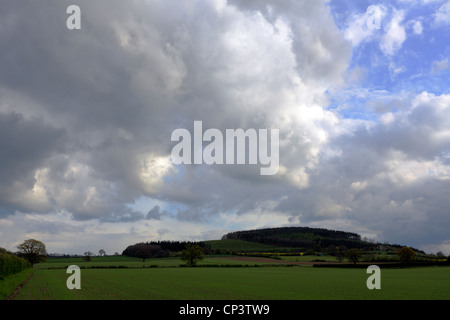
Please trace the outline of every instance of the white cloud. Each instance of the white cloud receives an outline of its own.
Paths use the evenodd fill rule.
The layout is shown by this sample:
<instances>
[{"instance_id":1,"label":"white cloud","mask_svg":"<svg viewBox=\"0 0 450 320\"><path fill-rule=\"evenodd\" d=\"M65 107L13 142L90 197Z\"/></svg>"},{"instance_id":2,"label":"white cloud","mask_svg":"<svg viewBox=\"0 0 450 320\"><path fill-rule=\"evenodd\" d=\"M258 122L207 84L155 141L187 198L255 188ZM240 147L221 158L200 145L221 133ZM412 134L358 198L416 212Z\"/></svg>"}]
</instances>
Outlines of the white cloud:
<instances>
[{"instance_id":1,"label":"white cloud","mask_svg":"<svg viewBox=\"0 0 450 320\"><path fill-rule=\"evenodd\" d=\"M399 74L405 71L406 69L405 67L401 66L396 66L395 63L391 62L390 62L389 66L389 70L391 75L391 79L394 80L398 74Z\"/></svg>"},{"instance_id":2,"label":"white cloud","mask_svg":"<svg viewBox=\"0 0 450 320\"><path fill-rule=\"evenodd\" d=\"M421 35L423 32L423 26L421 21L413 21L413 28L412 26L414 34L419 35Z\"/></svg>"},{"instance_id":3,"label":"white cloud","mask_svg":"<svg viewBox=\"0 0 450 320\"><path fill-rule=\"evenodd\" d=\"M447 1L438 9L434 15L434 20L438 25L443 24L449 24L450 22L450 1Z\"/></svg>"},{"instance_id":4,"label":"white cloud","mask_svg":"<svg viewBox=\"0 0 450 320\"><path fill-rule=\"evenodd\" d=\"M355 13L351 15L348 19L348 26L344 31L346 39L350 41L354 47L358 46L362 43L378 38L380 32L383 28L384 20L386 17L388 12L386 7L382 5L377 5L376 17L374 16L374 12L369 10L369 9L362 13ZM369 27L372 20L376 18L380 20L375 22L379 25L380 29L373 27Z\"/></svg>"},{"instance_id":5,"label":"white cloud","mask_svg":"<svg viewBox=\"0 0 450 320\"><path fill-rule=\"evenodd\" d=\"M406 39L406 35L405 28L402 24L404 17L404 11L400 10L395 10L394 8L393 16L386 28L386 32L382 38L380 44L381 49L386 55L390 56L394 54L401 48L403 44Z\"/></svg>"},{"instance_id":6,"label":"white cloud","mask_svg":"<svg viewBox=\"0 0 450 320\"><path fill-rule=\"evenodd\" d=\"M432 74L438 74L445 70L447 70L449 67L449 63L448 58L446 58L441 60L435 61L432 64L432 68L431 70Z\"/></svg>"}]
</instances>

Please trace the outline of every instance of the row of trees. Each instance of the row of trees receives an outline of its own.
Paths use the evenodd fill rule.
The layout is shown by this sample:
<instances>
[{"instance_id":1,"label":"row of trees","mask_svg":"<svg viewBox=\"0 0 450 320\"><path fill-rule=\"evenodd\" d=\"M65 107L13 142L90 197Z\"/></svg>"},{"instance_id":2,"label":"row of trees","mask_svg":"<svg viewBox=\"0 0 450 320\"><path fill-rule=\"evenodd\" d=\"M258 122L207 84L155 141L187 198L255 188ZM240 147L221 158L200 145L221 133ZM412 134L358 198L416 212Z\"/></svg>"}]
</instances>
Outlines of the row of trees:
<instances>
[{"instance_id":1,"label":"row of trees","mask_svg":"<svg viewBox=\"0 0 450 320\"><path fill-rule=\"evenodd\" d=\"M139 243L129 246L124 250L123 255L141 258L144 263L145 259L163 257L169 256L172 251L176 251L180 258L189 266L195 266L199 260L204 259L204 252L209 250L208 246L203 247L204 243L184 242L175 241L171 242L155 242Z\"/></svg>"},{"instance_id":2,"label":"row of trees","mask_svg":"<svg viewBox=\"0 0 450 320\"><path fill-rule=\"evenodd\" d=\"M166 257L170 255L170 251L162 249L161 245L157 245L146 243L140 243L133 245L129 246L123 251L123 255L134 257L142 258L143 263L145 259L152 258Z\"/></svg>"},{"instance_id":3,"label":"row of trees","mask_svg":"<svg viewBox=\"0 0 450 320\"><path fill-rule=\"evenodd\" d=\"M181 253L180 258L185 261L188 266L195 266L198 261L204 259L203 250L199 245L188 244L185 249ZM362 256L364 252L361 250L356 248L348 249L348 250L343 247L339 247L336 252L336 256L340 262L345 258L346 258L355 264L359 261ZM401 249L397 250L397 254L401 262L405 263L409 263L413 261L416 255L415 251L408 247L402 247Z\"/></svg>"},{"instance_id":4,"label":"row of trees","mask_svg":"<svg viewBox=\"0 0 450 320\"><path fill-rule=\"evenodd\" d=\"M152 246L155 248L160 248L160 250L171 252L179 252L185 249L188 244L197 244L205 250L210 250L210 246L207 243L203 242L180 241L152 241L150 242L143 242L133 245L129 246L124 250L122 254L129 256L134 252L138 249L135 249L143 245Z\"/></svg>"},{"instance_id":5,"label":"row of trees","mask_svg":"<svg viewBox=\"0 0 450 320\"><path fill-rule=\"evenodd\" d=\"M340 249L336 256L339 262L340 262L345 258L346 258L355 264L360 260L364 252L362 250L355 248L354 248L346 250ZM409 263L413 261L416 255L416 252L412 249L408 247L403 247L399 249L396 252L399 258L400 262L407 263Z\"/></svg>"},{"instance_id":6,"label":"row of trees","mask_svg":"<svg viewBox=\"0 0 450 320\"><path fill-rule=\"evenodd\" d=\"M86 261L91 261L93 256L94 256L94 253L90 251L85 251L84 254L83 259ZM100 249L97 256L102 257L107 255L105 250L104 249ZM117 256L120 254L117 252L115 252L114 255Z\"/></svg>"},{"instance_id":7,"label":"row of trees","mask_svg":"<svg viewBox=\"0 0 450 320\"><path fill-rule=\"evenodd\" d=\"M154 242L143 242L128 246L123 252L122 255L133 257L138 257L143 259L143 261L148 258L152 258L165 257L169 256L173 253L177 253L181 252L187 248L190 248L195 245L201 248L202 252L208 253L211 251L210 246L203 242L191 242L169 241L156 241Z\"/></svg>"}]
</instances>

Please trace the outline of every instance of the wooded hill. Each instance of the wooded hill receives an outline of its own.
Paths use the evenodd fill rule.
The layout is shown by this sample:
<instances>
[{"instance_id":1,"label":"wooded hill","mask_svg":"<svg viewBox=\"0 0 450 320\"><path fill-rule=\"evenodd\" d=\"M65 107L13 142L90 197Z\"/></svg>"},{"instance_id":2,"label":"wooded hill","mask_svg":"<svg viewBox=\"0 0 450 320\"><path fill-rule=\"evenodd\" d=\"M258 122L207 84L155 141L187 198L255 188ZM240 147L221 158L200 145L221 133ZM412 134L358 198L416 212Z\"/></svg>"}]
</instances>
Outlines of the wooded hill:
<instances>
[{"instance_id":1,"label":"wooded hill","mask_svg":"<svg viewBox=\"0 0 450 320\"><path fill-rule=\"evenodd\" d=\"M232 232L223 236L222 240L228 239L249 241L283 248L301 248L305 250L312 249L316 246L323 248L333 247L357 248L365 251L376 250L380 250L380 248L400 248L400 245L390 244L383 244L363 239L356 233L319 228L301 227L281 227L279 228L271 228ZM420 252L418 249L413 250Z\"/></svg>"},{"instance_id":2,"label":"wooded hill","mask_svg":"<svg viewBox=\"0 0 450 320\"><path fill-rule=\"evenodd\" d=\"M127 247L122 254L128 256L148 258L153 257L166 257L179 252L184 249L187 244L196 244L203 248L204 254L221 254L225 253L229 254L254 252L270 252L275 253L304 252L307 254L314 254L318 252L325 252L332 253L338 248L345 250L355 248L364 251L377 251L396 250L403 247L395 244L379 243L362 238L356 233L319 228L301 227L282 227L278 228L270 228L242 231L231 232L223 236L221 240L214 240L198 242L174 241L155 241L138 243ZM422 251L411 248L418 253L425 253Z\"/></svg>"}]
</instances>

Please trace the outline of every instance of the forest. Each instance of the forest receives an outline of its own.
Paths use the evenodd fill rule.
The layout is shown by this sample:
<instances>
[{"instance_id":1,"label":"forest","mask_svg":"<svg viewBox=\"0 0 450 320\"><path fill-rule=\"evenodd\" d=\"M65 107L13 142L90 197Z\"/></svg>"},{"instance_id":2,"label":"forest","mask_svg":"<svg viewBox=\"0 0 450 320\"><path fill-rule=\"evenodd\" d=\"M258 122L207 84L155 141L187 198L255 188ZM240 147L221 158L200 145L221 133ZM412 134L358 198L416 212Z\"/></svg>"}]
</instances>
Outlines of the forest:
<instances>
[{"instance_id":1,"label":"forest","mask_svg":"<svg viewBox=\"0 0 450 320\"><path fill-rule=\"evenodd\" d=\"M324 248L332 246L350 248L355 248L367 251L372 250L376 250L381 246L389 246L395 248L400 248L400 245L390 244L381 244L376 242L363 239L358 234L350 232L333 230L321 228L299 227L282 227L278 228L269 228L232 232L227 234L222 237L223 240L227 239L242 240L260 243L280 247L311 249L315 246L319 245Z\"/></svg>"},{"instance_id":2,"label":"forest","mask_svg":"<svg viewBox=\"0 0 450 320\"><path fill-rule=\"evenodd\" d=\"M143 242L132 245L130 245L123 251L122 255L131 256L129 257L151 258L168 257L171 252L179 252L183 250L189 244L196 244L200 246L207 253L209 250L209 245L204 242L175 241L152 241L150 242Z\"/></svg>"}]
</instances>

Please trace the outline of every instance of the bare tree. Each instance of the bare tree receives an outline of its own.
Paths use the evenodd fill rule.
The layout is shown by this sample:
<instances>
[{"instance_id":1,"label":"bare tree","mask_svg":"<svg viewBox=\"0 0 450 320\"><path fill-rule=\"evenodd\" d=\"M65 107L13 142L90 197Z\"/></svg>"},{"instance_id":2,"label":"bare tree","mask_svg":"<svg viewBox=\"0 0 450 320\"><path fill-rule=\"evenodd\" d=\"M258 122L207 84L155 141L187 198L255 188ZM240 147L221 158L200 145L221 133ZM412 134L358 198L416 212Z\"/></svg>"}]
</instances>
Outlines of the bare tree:
<instances>
[{"instance_id":1,"label":"bare tree","mask_svg":"<svg viewBox=\"0 0 450 320\"><path fill-rule=\"evenodd\" d=\"M355 264L357 263L362 256L363 252L361 250L354 248L348 250L347 249L346 256L349 260Z\"/></svg>"}]
</instances>

